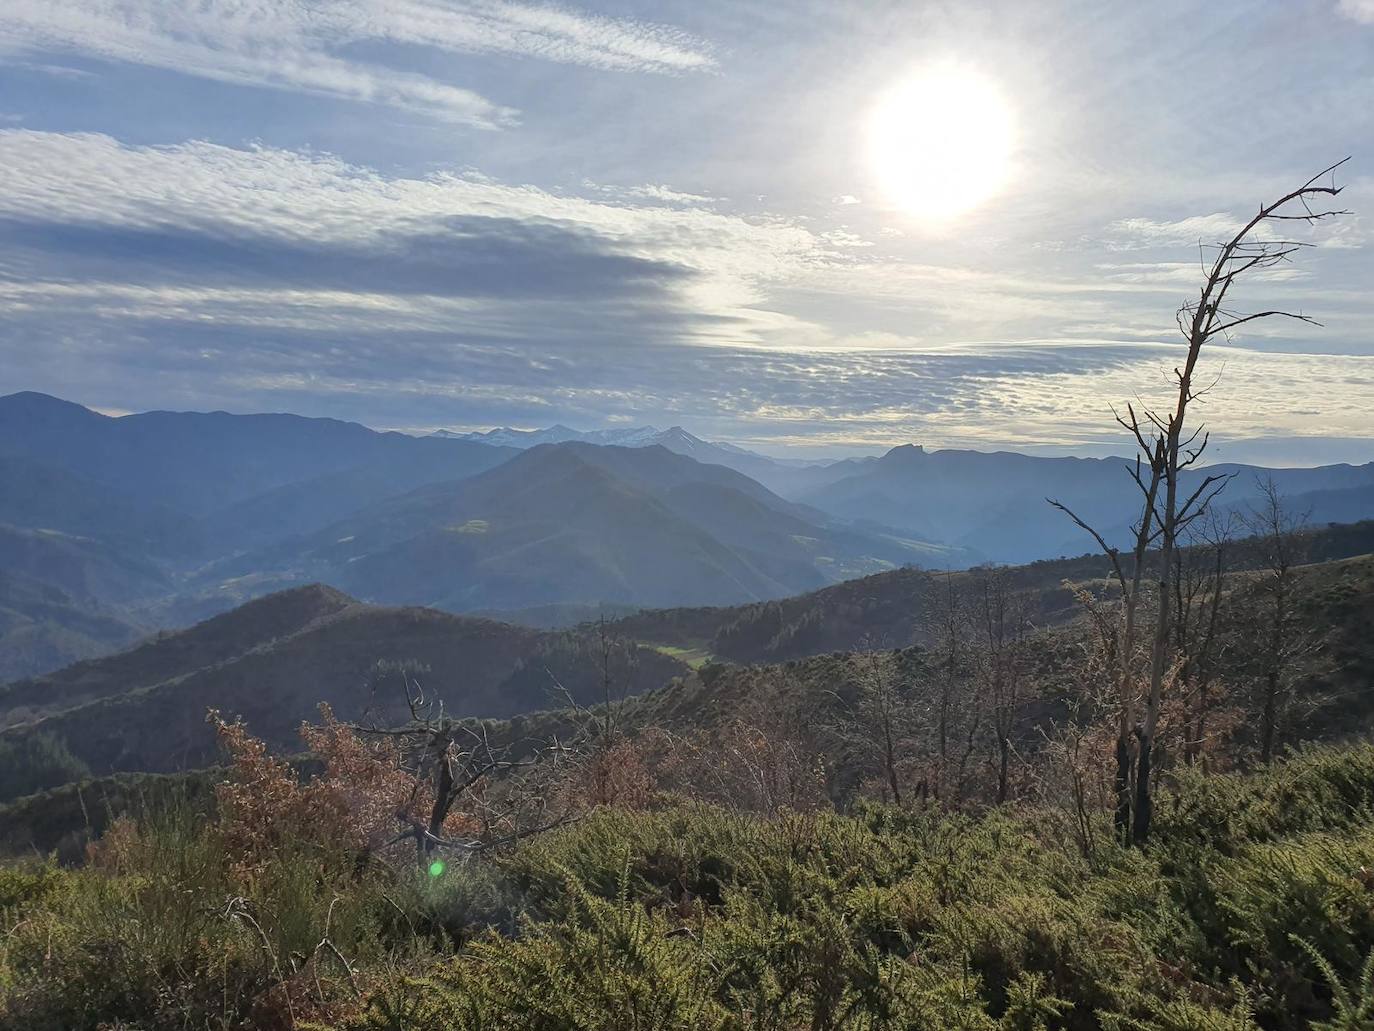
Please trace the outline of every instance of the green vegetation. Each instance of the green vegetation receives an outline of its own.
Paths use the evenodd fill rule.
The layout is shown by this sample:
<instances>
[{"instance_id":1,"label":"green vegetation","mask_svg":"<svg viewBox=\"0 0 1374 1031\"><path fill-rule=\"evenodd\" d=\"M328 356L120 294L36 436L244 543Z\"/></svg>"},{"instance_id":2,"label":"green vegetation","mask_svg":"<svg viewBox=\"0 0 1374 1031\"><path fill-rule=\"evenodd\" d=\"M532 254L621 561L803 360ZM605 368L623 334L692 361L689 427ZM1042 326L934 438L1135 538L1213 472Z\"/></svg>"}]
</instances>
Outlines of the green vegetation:
<instances>
[{"instance_id":1,"label":"green vegetation","mask_svg":"<svg viewBox=\"0 0 1374 1031\"><path fill-rule=\"evenodd\" d=\"M35 793L79 779L89 774L89 768L71 753L61 741L49 735L38 733L18 739L8 740L0 739L0 802Z\"/></svg>"},{"instance_id":2,"label":"green vegetation","mask_svg":"<svg viewBox=\"0 0 1374 1031\"><path fill-rule=\"evenodd\" d=\"M708 647L700 645L694 647L689 646L662 644L656 644L652 642L644 642L649 646L660 652L684 663L694 670L699 670L714 658Z\"/></svg>"},{"instance_id":3,"label":"green vegetation","mask_svg":"<svg viewBox=\"0 0 1374 1031\"><path fill-rule=\"evenodd\" d=\"M1370 955L1374 942L1374 746L1307 750L1256 776L1186 776L1160 797L1156 833L1145 850L1117 847L1106 827L1087 851L1057 809L1032 807L968 815L860 804L850 812L788 810L768 819L661 794L653 811L598 807L578 822L485 861L451 862L436 876L406 864L360 863L355 853L310 831L274 839L269 862L250 862L225 818L205 822L188 806L171 806L114 826L81 870L36 864L0 871L0 908L11 931L0 947L0 1027L20 1029L311 1027L367 1029L1023 1028L1206 1029L1368 1028Z\"/></svg>"}]
</instances>

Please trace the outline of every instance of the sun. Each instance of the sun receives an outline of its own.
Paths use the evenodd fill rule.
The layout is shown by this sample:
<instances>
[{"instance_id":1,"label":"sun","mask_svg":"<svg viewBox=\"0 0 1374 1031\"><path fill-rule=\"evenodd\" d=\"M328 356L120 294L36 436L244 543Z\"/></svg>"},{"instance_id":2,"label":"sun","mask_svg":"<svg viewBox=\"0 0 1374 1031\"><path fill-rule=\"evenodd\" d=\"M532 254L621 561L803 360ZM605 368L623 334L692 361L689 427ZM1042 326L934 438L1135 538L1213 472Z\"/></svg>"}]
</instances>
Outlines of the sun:
<instances>
[{"instance_id":1,"label":"sun","mask_svg":"<svg viewBox=\"0 0 1374 1031\"><path fill-rule=\"evenodd\" d=\"M1012 112L993 82L974 70L951 64L928 68L880 95L868 121L868 155L877 184L892 202L913 215L931 221L946 221L966 212L997 193L1008 177L1014 139Z\"/></svg>"}]
</instances>

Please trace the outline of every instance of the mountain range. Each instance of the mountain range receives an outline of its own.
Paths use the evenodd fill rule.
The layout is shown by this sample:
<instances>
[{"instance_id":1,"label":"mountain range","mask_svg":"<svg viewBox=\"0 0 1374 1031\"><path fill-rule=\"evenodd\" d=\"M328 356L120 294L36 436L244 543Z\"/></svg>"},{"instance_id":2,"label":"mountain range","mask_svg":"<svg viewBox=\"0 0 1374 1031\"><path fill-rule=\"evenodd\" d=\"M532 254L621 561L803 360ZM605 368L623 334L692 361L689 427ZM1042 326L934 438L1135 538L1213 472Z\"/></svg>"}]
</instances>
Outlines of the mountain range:
<instances>
[{"instance_id":1,"label":"mountain range","mask_svg":"<svg viewBox=\"0 0 1374 1031\"><path fill-rule=\"evenodd\" d=\"M113 417L44 394L19 393L0 400L0 679L32 675L119 647L155 630L183 627L270 592L322 581L368 604L421 605L544 626L575 622L595 611L759 603L906 566L961 568L988 561L1020 563L1084 553L1093 543L1044 500L1058 497L1115 543L1125 543L1136 500L1124 459L1053 458L902 446L883 455L824 463L792 462L701 439L676 426L581 433L567 429L417 436L295 415L155 412ZM1374 515L1374 464L1271 470L1245 466L1209 467L1230 476L1221 507L1244 512L1267 476L1314 522L1350 521Z\"/></svg>"}]
</instances>

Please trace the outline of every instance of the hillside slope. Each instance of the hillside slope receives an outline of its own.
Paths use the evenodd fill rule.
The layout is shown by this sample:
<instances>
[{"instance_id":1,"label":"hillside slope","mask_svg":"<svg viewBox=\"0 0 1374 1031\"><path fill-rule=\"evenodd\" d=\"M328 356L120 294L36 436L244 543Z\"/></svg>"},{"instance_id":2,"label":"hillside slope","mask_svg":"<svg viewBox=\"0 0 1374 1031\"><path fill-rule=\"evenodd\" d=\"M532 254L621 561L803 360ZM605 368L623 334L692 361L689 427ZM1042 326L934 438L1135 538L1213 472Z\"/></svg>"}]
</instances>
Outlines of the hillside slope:
<instances>
[{"instance_id":1,"label":"hillside slope","mask_svg":"<svg viewBox=\"0 0 1374 1031\"><path fill-rule=\"evenodd\" d=\"M253 731L278 748L294 748L300 722L315 718L318 704L328 702L343 719L375 718L384 724L398 722L406 715L404 693L397 678L374 673L379 662L416 663L420 680L444 697L447 712L455 716L506 716L547 706L554 697L554 678L576 697L586 699L598 689L600 668L588 640L422 609L369 607L328 588L308 587L261 599L193 628L152 641L123 654L78 665L48 677L12 684L0 691L0 725L6 738L46 732L62 742L97 774L119 771L162 772L205 765L216 755L214 737L204 720L207 707L245 717ZM630 691L660 686L687 667L656 650L639 648L620 658L619 674Z\"/></svg>"},{"instance_id":2,"label":"hillside slope","mask_svg":"<svg viewBox=\"0 0 1374 1031\"><path fill-rule=\"evenodd\" d=\"M0 683L103 654L127 646L145 633L145 628L87 600L80 600L47 583L0 569Z\"/></svg>"},{"instance_id":3,"label":"hillside slope","mask_svg":"<svg viewBox=\"0 0 1374 1031\"><path fill-rule=\"evenodd\" d=\"M576 443L534 447L499 467L459 482L432 485L379 503L312 536L214 568L214 577L232 577L264 568L298 580L324 580L367 599L385 603L419 603L461 612L477 609L510 610L553 604L669 605L779 597L861 573L940 556L940 551L910 540L859 533L830 526L824 516L778 497L756 482L723 467L704 465L661 448L600 447Z\"/></svg>"},{"instance_id":4,"label":"hillside slope","mask_svg":"<svg viewBox=\"0 0 1374 1031\"><path fill-rule=\"evenodd\" d=\"M933 572L917 569L900 569L839 583L805 594L748 605L644 610L615 621L617 631L632 639L709 653L728 661L746 663L783 661L813 655L871 647L898 647L928 641L946 591L965 589L977 572ZM1067 583L1102 581L1111 574L1110 565L1103 556L1090 554L1067 559L1040 561L1001 569L1011 588L1026 600L1032 621L1039 627L1059 626L1077 619L1082 614ZM1315 528L1305 535L1303 544L1313 575L1326 563L1374 553L1374 521ZM1231 568L1241 572L1254 564L1255 556L1239 543L1230 552Z\"/></svg>"}]
</instances>

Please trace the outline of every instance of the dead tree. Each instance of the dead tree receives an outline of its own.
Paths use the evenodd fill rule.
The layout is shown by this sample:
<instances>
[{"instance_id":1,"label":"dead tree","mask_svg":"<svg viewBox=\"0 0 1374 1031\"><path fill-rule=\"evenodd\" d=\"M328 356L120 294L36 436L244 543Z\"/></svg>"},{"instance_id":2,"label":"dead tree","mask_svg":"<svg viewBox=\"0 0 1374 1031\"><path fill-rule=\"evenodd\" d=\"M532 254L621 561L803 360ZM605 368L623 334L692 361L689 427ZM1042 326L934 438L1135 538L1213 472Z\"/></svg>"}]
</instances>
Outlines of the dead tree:
<instances>
[{"instance_id":1,"label":"dead tree","mask_svg":"<svg viewBox=\"0 0 1374 1031\"><path fill-rule=\"evenodd\" d=\"M413 779L410 797L396 809L397 820L405 826L384 848L413 839L418 862L424 865L437 850L450 850L467 857L566 822L562 817L522 827L521 819L529 801L520 791L508 791L497 812L486 798L476 799L478 788L493 778L542 763L557 765L568 760L569 749L556 741L518 755L515 741L493 741L487 722L454 720L445 713L442 699L426 694L420 683L407 669L400 669L410 721L402 727L355 725L350 729L366 737L391 739L396 745L397 764ZM471 802L485 833L454 840L446 836L445 827L457 806Z\"/></svg>"},{"instance_id":2,"label":"dead tree","mask_svg":"<svg viewBox=\"0 0 1374 1031\"><path fill-rule=\"evenodd\" d=\"M855 749L878 768L890 800L899 806L903 803L900 768L915 749L916 728L923 722L914 685L903 667L901 652L880 650L873 641L865 638L855 656L857 671L850 692L831 691L830 695L844 715L833 731L846 746Z\"/></svg>"},{"instance_id":3,"label":"dead tree","mask_svg":"<svg viewBox=\"0 0 1374 1031\"><path fill-rule=\"evenodd\" d=\"M1259 482L1259 504L1252 506L1244 519L1260 562L1259 592L1266 603L1257 628L1262 645L1258 650L1258 699L1261 762L1269 765L1274 758L1290 700L1295 670L1304 657L1316 649L1321 635L1302 626L1294 599L1296 567L1304 562L1306 516L1289 510L1271 476Z\"/></svg>"},{"instance_id":4,"label":"dead tree","mask_svg":"<svg viewBox=\"0 0 1374 1031\"><path fill-rule=\"evenodd\" d=\"M1209 519L1198 524L1188 547L1179 549L1175 566L1175 646L1179 654L1177 677L1181 693L1184 738L1183 751L1184 761L1190 765L1201 763L1205 769L1210 716L1214 705L1214 679L1225 644L1221 630L1221 603L1231 545L1231 519L1221 519L1214 512Z\"/></svg>"},{"instance_id":5,"label":"dead tree","mask_svg":"<svg viewBox=\"0 0 1374 1031\"><path fill-rule=\"evenodd\" d=\"M1163 443L1158 441L1146 455L1148 463L1138 454L1129 473L1143 496L1141 515L1132 526L1132 546L1126 558L1097 531L1061 502L1050 498L1050 504L1062 511L1093 537L1110 561L1113 575L1121 595L1121 616L1119 625L1112 629L1096 612L1098 629L1104 633L1105 649L1114 661L1111 668L1116 678L1117 732L1114 754L1115 772L1113 783L1115 796L1114 825L1116 836L1124 844L1130 843L1135 771L1134 735L1139 689L1139 676L1136 664L1141 603L1144 597L1146 558L1159 533L1155 518L1163 464ZM1129 428L1137 422L1133 411L1128 405L1129 420L1117 414L1117 423Z\"/></svg>"},{"instance_id":6,"label":"dead tree","mask_svg":"<svg viewBox=\"0 0 1374 1031\"><path fill-rule=\"evenodd\" d=\"M908 702L901 689L893 656L872 651L862 659L861 706L873 733L873 739L893 803L900 806L902 802L898 768L905 736L904 718L908 710Z\"/></svg>"},{"instance_id":7,"label":"dead tree","mask_svg":"<svg viewBox=\"0 0 1374 1031\"><path fill-rule=\"evenodd\" d=\"M996 752L996 802L1000 804L1008 801L1010 767L1015 735L1024 702L1025 660L1024 647L1029 625L1023 598L1015 595L1003 569L990 568L978 571L978 616L980 631L980 677L983 682L983 693L991 710Z\"/></svg>"},{"instance_id":8,"label":"dead tree","mask_svg":"<svg viewBox=\"0 0 1374 1031\"><path fill-rule=\"evenodd\" d=\"M974 754L983 713L979 693L980 682L971 673L972 657L973 615L960 587L960 575L946 572L940 575L940 586L931 583L931 601L925 621L931 647L933 697L931 701L933 732L934 769L929 788L936 798L956 806L961 803L968 778L967 768Z\"/></svg>"},{"instance_id":9,"label":"dead tree","mask_svg":"<svg viewBox=\"0 0 1374 1031\"><path fill-rule=\"evenodd\" d=\"M1148 837L1153 813L1152 760L1164 686L1172 664L1172 617L1174 561L1182 532L1205 512L1226 481L1222 475L1202 475L1195 486L1184 482L1183 474L1201 461L1209 439L1204 426L1188 424L1189 406L1209 391L1215 382L1201 384L1194 378L1205 344L1254 321L1277 317L1317 324L1310 316L1282 309L1240 311L1229 301L1233 286L1252 275L1285 264L1307 244L1286 238L1273 228L1288 222L1317 223L1345 213L1324 204L1341 192L1333 177L1342 161L1321 171L1299 187L1260 208L1229 240L1215 246L1217 253L1210 265L1203 264L1204 280L1197 299L1180 306L1175 319L1187 346L1183 363L1174 369L1174 401L1168 410L1127 406L1127 417L1116 420L1130 432L1139 453L1133 474L1144 498L1136 527L1137 542L1158 543L1158 591L1143 718L1135 727L1134 791L1128 801L1130 834L1123 833L1122 799L1118 800L1117 825L1122 837L1141 845ZM1126 579L1116 552L1102 536L1062 505L1057 505L1093 536L1111 558L1126 595ZM1122 692L1120 730L1130 733L1135 689L1132 685ZM1118 776L1118 787L1131 780L1129 742L1123 732L1118 738L1118 769L1124 757L1129 776ZM1123 684L1131 681L1129 650L1124 650ZM1126 603L1127 618L1135 617L1139 594ZM1133 629L1123 632L1128 644L1133 643Z\"/></svg>"}]
</instances>

